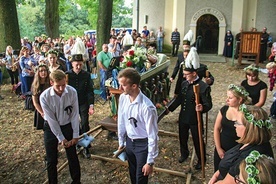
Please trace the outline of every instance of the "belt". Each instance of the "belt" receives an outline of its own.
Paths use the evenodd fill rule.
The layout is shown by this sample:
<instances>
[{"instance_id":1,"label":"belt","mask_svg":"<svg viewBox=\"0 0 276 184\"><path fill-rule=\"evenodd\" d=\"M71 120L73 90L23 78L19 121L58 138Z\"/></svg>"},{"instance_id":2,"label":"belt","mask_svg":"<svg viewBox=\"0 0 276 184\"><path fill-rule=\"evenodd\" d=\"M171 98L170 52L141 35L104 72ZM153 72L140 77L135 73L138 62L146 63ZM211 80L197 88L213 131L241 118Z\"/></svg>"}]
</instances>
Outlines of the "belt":
<instances>
[{"instance_id":1,"label":"belt","mask_svg":"<svg viewBox=\"0 0 276 184\"><path fill-rule=\"evenodd\" d=\"M136 139L132 139L128 137L127 138L133 142L147 142L148 140L148 138Z\"/></svg>"}]
</instances>

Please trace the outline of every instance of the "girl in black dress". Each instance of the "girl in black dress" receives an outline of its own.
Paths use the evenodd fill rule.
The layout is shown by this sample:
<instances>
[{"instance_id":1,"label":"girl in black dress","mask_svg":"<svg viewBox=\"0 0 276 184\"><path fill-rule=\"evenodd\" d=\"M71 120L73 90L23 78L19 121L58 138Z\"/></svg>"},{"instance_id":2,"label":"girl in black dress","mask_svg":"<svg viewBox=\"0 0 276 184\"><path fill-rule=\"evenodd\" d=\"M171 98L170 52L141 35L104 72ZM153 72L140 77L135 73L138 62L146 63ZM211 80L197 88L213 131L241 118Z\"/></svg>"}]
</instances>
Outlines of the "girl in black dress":
<instances>
[{"instance_id":1,"label":"girl in black dress","mask_svg":"<svg viewBox=\"0 0 276 184\"><path fill-rule=\"evenodd\" d=\"M31 92L32 90L32 100L35 108L34 121L34 128L35 126L37 130L43 129L44 121L43 117L44 115L44 114L40 105L39 98L40 94L46 89L51 86L50 85L49 72L47 65L43 64L39 64L37 68L32 85Z\"/></svg>"},{"instance_id":2,"label":"girl in black dress","mask_svg":"<svg viewBox=\"0 0 276 184\"><path fill-rule=\"evenodd\" d=\"M241 86L243 86L249 94L249 95L252 100L252 105L258 106L261 107L264 105L267 97L267 88L268 88L266 83L259 79L258 74L259 76L259 68L254 64L252 64L245 68L244 69L245 73L245 77L246 79L242 81Z\"/></svg>"}]
</instances>

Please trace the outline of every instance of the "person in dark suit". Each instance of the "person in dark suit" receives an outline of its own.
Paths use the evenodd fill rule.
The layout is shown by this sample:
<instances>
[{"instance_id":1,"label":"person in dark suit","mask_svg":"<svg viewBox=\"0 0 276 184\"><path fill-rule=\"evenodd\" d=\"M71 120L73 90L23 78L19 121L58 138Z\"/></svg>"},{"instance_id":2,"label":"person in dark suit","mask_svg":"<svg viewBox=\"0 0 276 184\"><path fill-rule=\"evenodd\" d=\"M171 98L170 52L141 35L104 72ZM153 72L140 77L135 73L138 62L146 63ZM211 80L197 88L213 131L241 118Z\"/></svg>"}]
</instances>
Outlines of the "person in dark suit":
<instances>
[{"instance_id":1,"label":"person in dark suit","mask_svg":"<svg viewBox=\"0 0 276 184\"><path fill-rule=\"evenodd\" d=\"M172 74L170 78L170 82L173 82L178 74L177 82L176 80L176 82L174 94L177 95L179 94L179 90L181 89L181 85L183 81L185 78L183 75L183 64L185 64L185 60L190 50L190 42L184 41L183 40L184 45L183 46L183 53L182 53L178 55L178 59L175 66ZM209 73L207 65L203 64L200 64L200 68L197 71L197 73L200 79L205 78L205 82L209 85L212 85L214 82L214 78L210 72Z\"/></svg>"},{"instance_id":2,"label":"person in dark suit","mask_svg":"<svg viewBox=\"0 0 276 184\"><path fill-rule=\"evenodd\" d=\"M198 159L198 163L195 165L195 169L201 169L201 159L206 160L205 151L204 147L204 158L201 158L200 151L200 147L198 130L198 126L197 111L204 113L209 111L212 107L212 100L210 94L211 89L209 85L202 81L198 75L197 70L200 68L199 59L195 48L192 48L186 59L185 63L183 66L183 76L187 79L182 82L181 87L179 91L175 101L167 109L172 112L181 104L181 108L179 116L179 131L180 151L181 155L178 161L181 163L187 159L189 155L188 143L189 131L191 128L192 137ZM196 105L195 99L195 95L193 90L193 86L198 84L200 89L200 94L199 98L200 100L200 104ZM201 115L201 121L202 119L202 113Z\"/></svg>"},{"instance_id":3,"label":"person in dark suit","mask_svg":"<svg viewBox=\"0 0 276 184\"><path fill-rule=\"evenodd\" d=\"M68 82L68 84L76 89L78 96L79 108L79 112L81 121L80 126L80 134L82 134L90 130L89 121L89 115L95 114L94 113L94 100L93 83L90 77L90 74L82 69L84 62L82 54L74 54L71 59L72 67L72 69L67 72L66 71ZM89 148L91 147L89 143L89 146L85 148L84 147L83 154L85 158L90 158L90 153Z\"/></svg>"}]
</instances>

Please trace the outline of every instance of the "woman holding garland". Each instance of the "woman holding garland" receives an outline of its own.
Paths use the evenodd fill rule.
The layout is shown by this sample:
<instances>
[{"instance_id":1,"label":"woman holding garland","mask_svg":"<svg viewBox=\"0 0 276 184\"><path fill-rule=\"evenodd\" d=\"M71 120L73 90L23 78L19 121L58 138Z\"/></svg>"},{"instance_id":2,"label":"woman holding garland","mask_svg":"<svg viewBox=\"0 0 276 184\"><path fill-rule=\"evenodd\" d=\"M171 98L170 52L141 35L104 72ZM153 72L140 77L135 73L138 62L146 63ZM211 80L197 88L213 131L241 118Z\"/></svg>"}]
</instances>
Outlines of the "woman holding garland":
<instances>
[{"instance_id":1,"label":"woman holding garland","mask_svg":"<svg viewBox=\"0 0 276 184\"><path fill-rule=\"evenodd\" d=\"M240 113L237 115L237 119L235 123L236 131L237 135L240 139L236 142L240 143L234 147L226 152L223 158L219 164L219 168L214 174L212 178L210 179L209 184L218 183L223 183L228 184L235 183L235 176L240 173L239 169L239 165L243 159L244 159L249 155L251 151L255 150L259 152L268 156L273 157L273 153L272 148L270 142L269 142L272 136L271 130L272 126L267 114L262 108L255 106L247 106L243 103L239 108Z\"/></svg>"},{"instance_id":2,"label":"woman holding garland","mask_svg":"<svg viewBox=\"0 0 276 184\"><path fill-rule=\"evenodd\" d=\"M34 77L34 81L33 81L31 90L32 92L32 100L35 108L34 119L34 128L35 126L37 130L43 129L44 121L43 117L44 115L44 114L40 105L39 98L40 94L46 89L49 87L50 87L49 70L46 64L40 64L39 66L38 64L37 70Z\"/></svg>"},{"instance_id":3,"label":"woman holding garland","mask_svg":"<svg viewBox=\"0 0 276 184\"><path fill-rule=\"evenodd\" d=\"M239 184L276 184L276 174L275 176L276 170L276 163L274 159L263 154L261 154L257 151L254 150L240 163L239 168L240 172L239 174L235 176L235 182Z\"/></svg>"},{"instance_id":4,"label":"woman holding garland","mask_svg":"<svg viewBox=\"0 0 276 184\"><path fill-rule=\"evenodd\" d=\"M240 113L239 110L239 106L242 104L250 104L251 100L247 91L241 86L237 86L233 84L228 85L226 105L223 106L220 110L217 116L214 127L214 139L215 143L214 158L214 171L217 171L219 163L224 156L225 152L227 151L238 144L236 141L238 138L236 134L234 124L237 119L238 114Z\"/></svg>"},{"instance_id":5,"label":"woman holding garland","mask_svg":"<svg viewBox=\"0 0 276 184\"><path fill-rule=\"evenodd\" d=\"M266 83L259 79L258 74L259 76L259 68L254 64L253 64L249 66L245 68L244 68L246 80L242 81L241 86L243 86L249 94L252 100L252 105L258 106L261 107L264 105L267 97L267 88L268 88Z\"/></svg>"}]
</instances>

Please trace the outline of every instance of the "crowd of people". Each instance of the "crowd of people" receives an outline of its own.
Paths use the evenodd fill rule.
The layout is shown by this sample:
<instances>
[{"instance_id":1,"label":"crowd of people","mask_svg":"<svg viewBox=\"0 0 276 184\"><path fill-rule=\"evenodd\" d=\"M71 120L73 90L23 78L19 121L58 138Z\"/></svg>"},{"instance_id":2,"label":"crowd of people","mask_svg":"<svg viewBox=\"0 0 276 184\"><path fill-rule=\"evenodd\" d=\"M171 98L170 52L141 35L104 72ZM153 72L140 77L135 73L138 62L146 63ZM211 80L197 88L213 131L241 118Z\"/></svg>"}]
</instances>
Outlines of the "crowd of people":
<instances>
[{"instance_id":1,"label":"crowd of people","mask_svg":"<svg viewBox=\"0 0 276 184\"><path fill-rule=\"evenodd\" d=\"M98 68L101 80L100 85L102 92L101 97L106 100L108 96L105 82L110 73L111 62L113 58L118 61L134 46L144 48L148 59L153 66L156 61L154 54L149 53L151 47L155 48L157 52L161 52L165 34L161 26L155 34L145 26L140 35L134 29L131 34L125 30L120 33L110 32L110 42L102 44L102 51L96 52L96 36L71 37L66 41L62 38L56 39L46 38L45 36L37 37L33 43L29 42L27 38L22 38L22 47L20 51L14 51L12 46L7 46L5 55L1 55L2 59L1 65L6 68L10 77L12 93L18 86L19 81L21 81L21 98L25 100L27 92L31 92L35 109L34 116L34 126L39 130L43 129L47 163L48 179L50 183L57 183L58 144L60 144L65 148L73 183L81 183L81 174L79 160L77 154L78 136L90 130L89 115L94 115L94 88L91 74ZM253 183L275 183L275 175L276 165L270 141L272 124L269 119L276 117L276 102L271 107L271 113L267 114L262 108L266 101L268 85L258 77L259 67L253 64L244 69L245 79L239 85L230 84L226 90L226 103L218 112L214 127L214 174L208 183ZM189 156L188 140L190 129L198 161L194 166L197 171L206 165L206 149L202 135L204 130L198 128L198 124L203 121L203 115L212 109L211 89L215 79L204 64L200 63L197 49L191 45L193 34L189 31L183 41L183 52L178 53L180 42L180 35L176 28L172 33L171 40L173 45L172 56L177 56L177 61L170 79L170 83L176 81L174 92L174 100L167 108L167 113L174 111L181 105L178 119L180 156L177 162L182 163L186 161ZM131 183L148 183L148 177L153 171L153 166L158 155L158 116L156 106L140 87L141 78L140 74L136 69L129 67L120 71L116 75L119 89L123 92L119 99L118 116L118 150L125 150L129 167ZM270 79L269 90L273 90L276 76L276 66L274 62L266 64ZM90 156L89 145L83 149L83 156L88 159ZM195 97L194 90L195 85L199 87L199 94ZM229 43L231 31L227 31L227 38Z\"/></svg>"}]
</instances>

